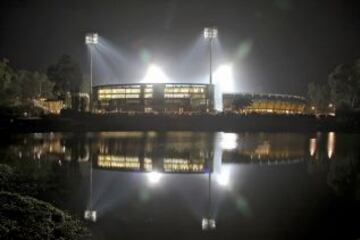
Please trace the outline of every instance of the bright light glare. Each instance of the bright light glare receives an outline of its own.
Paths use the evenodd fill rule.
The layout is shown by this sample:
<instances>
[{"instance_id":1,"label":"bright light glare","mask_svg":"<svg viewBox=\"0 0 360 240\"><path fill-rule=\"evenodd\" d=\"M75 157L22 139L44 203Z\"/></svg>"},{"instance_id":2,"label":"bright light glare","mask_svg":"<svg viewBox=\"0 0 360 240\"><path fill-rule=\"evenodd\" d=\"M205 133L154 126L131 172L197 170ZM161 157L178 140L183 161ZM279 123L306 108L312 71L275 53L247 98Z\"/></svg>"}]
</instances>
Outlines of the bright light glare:
<instances>
[{"instance_id":1,"label":"bright light glare","mask_svg":"<svg viewBox=\"0 0 360 240\"><path fill-rule=\"evenodd\" d=\"M98 38L99 38L97 33L87 33L85 37L85 43L88 44L97 44L98 42Z\"/></svg>"},{"instance_id":2,"label":"bright light glare","mask_svg":"<svg viewBox=\"0 0 360 240\"><path fill-rule=\"evenodd\" d=\"M233 133L222 133L221 136L221 140L220 145L222 149L227 150L232 150L237 148L237 138L238 138L237 134Z\"/></svg>"},{"instance_id":3,"label":"bright light glare","mask_svg":"<svg viewBox=\"0 0 360 240\"><path fill-rule=\"evenodd\" d=\"M220 88L222 94L223 93L233 93L234 91L234 82L233 69L232 64L227 64L225 65L221 65L214 73L214 81L217 87Z\"/></svg>"},{"instance_id":4,"label":"bright light glare","mask_svg":"<svg viewBox=\"0 0 360 240\"><path fill-rule=\"evenodd\" d=\"M148 174L148 179L151 184L156 184L160 181L161 177L161 174L157 172L151 172L149 173Z\"/></svg>"},{"instance_id":5,"label":"bright light glare","mask_svg":"<svg viewBox=\"0 0 360 240\"><path fill-rule=\"evenodd\" d=\"M167 76L166 75L159 66L155 65L150 65L144 78L141 82L144 83L165 83L169 81Z\"/></svg>"},{"instance_id":6,"label":"bright light glare","mask_svg":"<svg viewBox=\"0 0 360 240\"><path fill-rule=\"evenodd\" d=\"M230 181L230 172L226 169L222 169L222 171L221 172L217 174L217 179L216 177L217 183L221 186L228 186Z\"/></svg>"},{"instance_id":7,"label":"bright light glare","mask_svg":"<svg viewBox=\"0 0 360 240\"><path fill-rule=\"evenodd\" d=\"M203 218L202 221L202 230L205 231L214 230L216 228L216 224L215 219L207 218Z\"/></svg>"},{"instance_id":8,"label":"bright light glare","mask_svg":"<svg viewBox=\"0 0 360 240\"><path fill-rule=\"evenodd\" d=\"M86 210L84 213L84 219L88 221L95 222L96 222L97 218L97 212L93 210Z\"/></svg>"},{"instance_id":9,"label":"bright light glare","mask_svg":"<svg viewBox=\"0 0 360 240\"><path fill-rule=\"evenodd\" d=\"M218 31L216 28L212 27L211 28L207 27L208 28L204 28L204 38L207 39L215 39L217 37Z\"/></svg>"}]
</instances>

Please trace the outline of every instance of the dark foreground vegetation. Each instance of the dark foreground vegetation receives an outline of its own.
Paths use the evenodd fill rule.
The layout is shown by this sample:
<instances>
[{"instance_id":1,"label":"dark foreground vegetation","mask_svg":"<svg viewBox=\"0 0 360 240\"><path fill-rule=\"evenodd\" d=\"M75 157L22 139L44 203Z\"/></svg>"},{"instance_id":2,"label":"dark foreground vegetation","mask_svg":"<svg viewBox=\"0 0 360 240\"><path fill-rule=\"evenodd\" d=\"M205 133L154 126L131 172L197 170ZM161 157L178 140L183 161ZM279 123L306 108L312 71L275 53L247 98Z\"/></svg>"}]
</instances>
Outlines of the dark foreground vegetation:
<instances>
[{"instance_id":1,"label":"dark foreground vegetation","mask_svg":"<svg viewBox=\"0 0 360 240\"><path fill-rule=\"evenodd\" d=\"M79 222L79 221L48 203L26 196L22 196L16 193L0 192L0 233L1 239L84 239L88 237L87 231Z\"/></svg>"},{"instance_id":2,"label":"dark foreground vegetation","mask_svg":"<svg viewBox=\"0 0 360 240\"><path fill-rule=\"evenodd\" d=\"M0 239L65 239L87 239L91 236L88 231L80 221L61 210L46 202L37 199L30 196L40 196L41 191L47 190L42 182L46 179L44 177L36 179L29 176L25 177L22 173L15 170L7 165L0 164Z\"/></svg>"}]
</instances>

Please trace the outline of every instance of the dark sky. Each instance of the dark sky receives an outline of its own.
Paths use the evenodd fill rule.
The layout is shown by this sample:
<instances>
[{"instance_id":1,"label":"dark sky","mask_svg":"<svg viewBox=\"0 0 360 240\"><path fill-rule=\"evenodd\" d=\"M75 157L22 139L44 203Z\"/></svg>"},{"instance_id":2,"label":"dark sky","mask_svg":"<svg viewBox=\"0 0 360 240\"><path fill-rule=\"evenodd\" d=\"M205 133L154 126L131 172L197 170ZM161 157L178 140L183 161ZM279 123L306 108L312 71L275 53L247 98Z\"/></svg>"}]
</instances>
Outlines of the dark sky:
<instances>
[{"instance_id":1,"label":"dark sky","mask_svg":"<svg viewBox=\"0 0 360 240\"><path fill-rule=\"evenodd\" d=\"M96 31L122 49L134 54L140 46L164 56L170 56L174 59L191 44L206 25L216 25L219 30L221 46L232 56L244 42L251 47L249 52L237 65L242 77L237 78L237 91L249 91L300 94L305 94L308 81L325 81L329 72L337 64L351 61L360 56L360 5L360 1L320 0L232 0L211 1L207 0L57 0L2 0L0 4L0 32L0 57L7 57L17 68L42 69L54 62L63 53L68 53L80 62L83 70L87 72L87 53L84 44L84 34L89 31Z\"/></svg>"}]
</instances>

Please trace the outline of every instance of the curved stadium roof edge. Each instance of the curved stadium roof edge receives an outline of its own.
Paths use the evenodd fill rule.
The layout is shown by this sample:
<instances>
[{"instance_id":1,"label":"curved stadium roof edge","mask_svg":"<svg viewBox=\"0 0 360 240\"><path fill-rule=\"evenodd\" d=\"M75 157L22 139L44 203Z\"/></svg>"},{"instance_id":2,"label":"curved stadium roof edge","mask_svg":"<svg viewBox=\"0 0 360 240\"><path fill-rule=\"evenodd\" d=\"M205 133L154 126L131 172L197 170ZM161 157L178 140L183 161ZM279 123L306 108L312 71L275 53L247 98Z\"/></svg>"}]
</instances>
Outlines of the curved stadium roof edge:
<instances>
[{"instance_id":1,"label":"curved stadium roof edge","mask_svg":"<svg viewBox=\"0 0 360 240\"><path fill-rule=\"evenodd\" d=\"M286 94L282 94L264 93L225 93L222 95L227 96L245 96L258 97L277 98L284 98L297 99L301 100L306 101L306 98L302 96Z\"/></svg>"},{"instance_id":2,"label":"curved stadium roof edge","mask_svg":"<svg viewBox=\"0 0 360 240\"><path fill-rule=\"evenodd\" d=\"M94 88L99 87L110 87L123 86L127 86L144 85L149 85L164 84L181 85L211 85L207 83L180 83L182 82L176 83L168 82L166 83L127 83L111 84L107 84L95 85L93 86Z\"/></svg>"}]
</instances>

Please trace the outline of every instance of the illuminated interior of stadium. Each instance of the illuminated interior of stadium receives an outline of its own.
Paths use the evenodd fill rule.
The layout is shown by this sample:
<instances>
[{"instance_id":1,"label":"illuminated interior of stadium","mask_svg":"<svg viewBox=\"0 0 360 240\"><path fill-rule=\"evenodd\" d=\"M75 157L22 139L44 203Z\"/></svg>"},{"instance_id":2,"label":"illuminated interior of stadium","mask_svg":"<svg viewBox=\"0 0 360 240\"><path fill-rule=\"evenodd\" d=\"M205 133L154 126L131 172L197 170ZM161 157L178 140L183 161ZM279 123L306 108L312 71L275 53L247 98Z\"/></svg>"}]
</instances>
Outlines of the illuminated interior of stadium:
<instances>
[{"instance_id":1,"label":"illuminated interior of stadium","mask_svg":"<svg viewBox=\"0 0 360 240\"><path fill-rule=\"evenodd\" d=\"M223 94L223 108L224 112L245 113L265 113L288 114L299 114L304 113L306 102L305 98L297 96L292 95L274 94Z\"/></svg>"}]
</instances>

